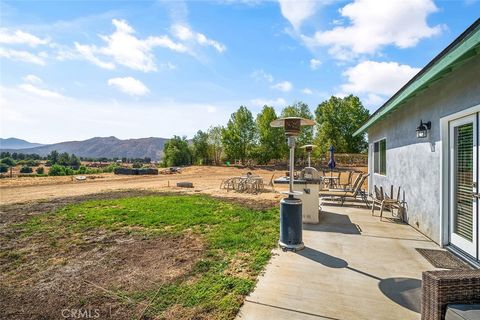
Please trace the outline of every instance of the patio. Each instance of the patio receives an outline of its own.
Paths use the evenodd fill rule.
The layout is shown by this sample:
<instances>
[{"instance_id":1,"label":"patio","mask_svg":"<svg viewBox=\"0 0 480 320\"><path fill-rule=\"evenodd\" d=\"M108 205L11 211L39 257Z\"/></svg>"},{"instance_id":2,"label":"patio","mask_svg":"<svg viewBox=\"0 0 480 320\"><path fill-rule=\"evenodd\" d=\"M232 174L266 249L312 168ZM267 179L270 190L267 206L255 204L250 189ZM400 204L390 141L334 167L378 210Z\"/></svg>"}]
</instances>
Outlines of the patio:
<instances>
[{"instance_id":1,"label":"patio","mask_svg":"<svg viewBox=\"0 0 480 320\"><path fill-rule=\"evenodd\" d=\"M384 219L381 223L378 217L372 217L370 210L360 204L347 203L344 207L332 205L327 206L323 205L321 223L317 225L304 225L303 238L306 248L298 253L286 252L277 249L253 293L249 295L236 318L240 319L420 319L421 272L436 269L417 252L415 248L439 249L437 245L408 225L396 222L392 219Z\"/></svg>"}]
</instances>

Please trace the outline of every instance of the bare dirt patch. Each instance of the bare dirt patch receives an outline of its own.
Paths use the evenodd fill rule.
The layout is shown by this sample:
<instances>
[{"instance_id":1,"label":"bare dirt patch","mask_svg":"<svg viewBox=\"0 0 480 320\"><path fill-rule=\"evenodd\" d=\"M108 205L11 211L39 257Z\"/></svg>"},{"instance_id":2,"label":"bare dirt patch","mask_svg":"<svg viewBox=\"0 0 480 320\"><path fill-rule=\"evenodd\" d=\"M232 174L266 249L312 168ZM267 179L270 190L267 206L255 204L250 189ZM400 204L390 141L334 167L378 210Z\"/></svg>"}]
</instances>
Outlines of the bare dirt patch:
<instances>
[{"instance_id":1,"label":"bare dirt patch","mask_svg":"<svg viewBox=\"0 0 480 320\"><path fill-rule=\"evenodd\" d=\"M195 264L204 250L203 242L198 235L189 234L173 237L163 237L151 239L143 236L125 234L121 232L110 234L99 229L93 234L81 238L80 244L72 247L66 252L62 250L42 250L43 254L38 254L36 247L43 246L34 239L19 242L16 249L22 252L23 257L1 256L0 314L10 319L62 319L62 312L89 312L93 314L100 314L100 318L129 319L139 317L148 305L148 301L134 301L126 294L138 291L153 290L186 274ZM29 259L27 263L17 264L15 259ZM19 276L20 273L29 277Z\"/></svg>"}]
</instances>

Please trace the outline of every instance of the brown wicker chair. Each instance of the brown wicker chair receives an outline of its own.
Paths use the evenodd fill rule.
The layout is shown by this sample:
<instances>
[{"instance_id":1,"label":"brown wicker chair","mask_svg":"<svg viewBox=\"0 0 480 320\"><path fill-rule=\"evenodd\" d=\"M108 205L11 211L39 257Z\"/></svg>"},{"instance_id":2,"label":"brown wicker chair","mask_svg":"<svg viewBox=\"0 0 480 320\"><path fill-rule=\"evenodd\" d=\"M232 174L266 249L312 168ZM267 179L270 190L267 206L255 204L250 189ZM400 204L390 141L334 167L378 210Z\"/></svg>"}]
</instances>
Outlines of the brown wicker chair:
<instances>
[{"instance_id":1,"label":"brown wicker chair","mask_svg":"<svg viewBox=\"0 0 480 320\"><path fill-rule=\"evenodd\" d=\"M447 307L447 304L459 303L463 304L480 303L480 270L441 270L437 271L427 271L422 273L422 303L421 320L444 320Z\"/></svg>"}]
</instances>

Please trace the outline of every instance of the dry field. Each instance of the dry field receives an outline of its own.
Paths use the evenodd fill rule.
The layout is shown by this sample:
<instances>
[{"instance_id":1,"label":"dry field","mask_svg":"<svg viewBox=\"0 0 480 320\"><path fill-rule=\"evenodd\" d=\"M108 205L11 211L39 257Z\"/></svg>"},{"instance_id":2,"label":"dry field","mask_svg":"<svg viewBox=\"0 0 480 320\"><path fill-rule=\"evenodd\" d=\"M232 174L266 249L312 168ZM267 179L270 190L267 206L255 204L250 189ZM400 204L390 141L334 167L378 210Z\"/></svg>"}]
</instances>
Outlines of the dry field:
<instances>
[{"instance_id":1,"label":"dry field","mask_svg":"<svg viewBox=\"0 0 480 320\"><path fill-rule=\"evenodd\" d=\"M217 196L262 199L270 200L278 199L282 196L267 185L273 176L278 177L284 175L284 171L271 171L260 169L254 169L227 167L192 166L184 169L181 174L150 176L130 176L107 174L91 175L87 181L79 182L70 176L54 177L28 177L9 179L0 179L0 204L17 203L36 200L43 200L64 197L84 195L110 191L132 189L177 192L195 193L199 192ZM256 195L234 193L219 189L222 180L250 172L263 177L266 187L266 192ZM183 181L193 182L195 188L191 189L177 188L175 183ZM354 168L358 170L366 171L366 168Z\"/></svg>"}]
</instances>

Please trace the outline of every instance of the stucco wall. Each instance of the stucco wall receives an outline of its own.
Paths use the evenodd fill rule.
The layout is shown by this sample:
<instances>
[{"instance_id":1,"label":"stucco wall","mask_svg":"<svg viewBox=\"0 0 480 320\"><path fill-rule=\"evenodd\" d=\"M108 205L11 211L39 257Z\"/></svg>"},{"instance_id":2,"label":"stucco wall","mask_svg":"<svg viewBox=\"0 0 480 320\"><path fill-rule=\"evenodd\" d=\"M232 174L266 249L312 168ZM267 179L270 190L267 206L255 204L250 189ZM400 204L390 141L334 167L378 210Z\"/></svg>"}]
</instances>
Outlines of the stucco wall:
<instances>
[{"instance_id":1,"label":"stucco wall","mask_svg":"<svg viewBox=\"0 0 480 320\"><path fill-rule=\"evenodd\" d=\"M368 131L369 145L369 171L372 175L369 182L370 189L373 185L382 186L389 191L392 184L396 187L401 186L407 205L406 216L408 223L439 244L440 236L440 185L441 137L440 119L446 116L474 106L480 104L480 56L478 55L462 66L449 74L390 115L373 126ZM373 174L373 142L386 137L387 155L386 176ZM416 139L416 129L421 120L433 122L428 139Z\"/></svg>"}]
</instances>

